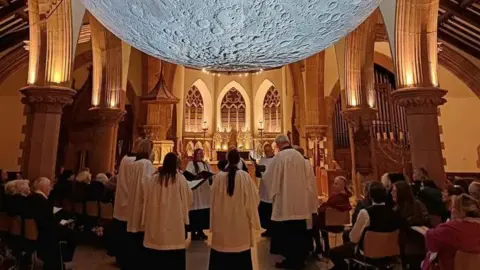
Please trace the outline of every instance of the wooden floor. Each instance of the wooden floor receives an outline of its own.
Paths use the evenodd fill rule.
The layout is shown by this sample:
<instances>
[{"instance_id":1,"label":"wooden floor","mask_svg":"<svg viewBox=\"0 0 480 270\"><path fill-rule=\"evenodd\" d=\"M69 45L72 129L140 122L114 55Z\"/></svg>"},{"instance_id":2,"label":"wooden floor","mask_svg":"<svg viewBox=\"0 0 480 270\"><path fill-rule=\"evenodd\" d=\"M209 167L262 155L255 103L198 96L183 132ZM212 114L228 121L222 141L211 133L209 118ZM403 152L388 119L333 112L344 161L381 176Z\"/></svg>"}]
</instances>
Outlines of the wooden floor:
<instances>
[{"instance_id":1,"label":"wooden floor","mask_svg":"<svg viewBox=\"0 0 480 270\"><path fill-rule=\"evenodd\" d=\"M114 259L106 255L105 249L98 249L88 246L79 246L76 251L73 263L71 263L69 268L72 268L76 270L107 270L120 269L114 264ZM209 250L208 242L198 242L197 241L190 243L187 252L187 270L208 270ZM252 261L253 259L254 270L271 270L275 269L274 264L281 258L269 255L269 240L257 236L257 247L252 252ZM307 270L326 270L329 268L325 262L312 260L308 261ZM160 266L158 269L162 269Z\"/></svg>"}]
</instances>

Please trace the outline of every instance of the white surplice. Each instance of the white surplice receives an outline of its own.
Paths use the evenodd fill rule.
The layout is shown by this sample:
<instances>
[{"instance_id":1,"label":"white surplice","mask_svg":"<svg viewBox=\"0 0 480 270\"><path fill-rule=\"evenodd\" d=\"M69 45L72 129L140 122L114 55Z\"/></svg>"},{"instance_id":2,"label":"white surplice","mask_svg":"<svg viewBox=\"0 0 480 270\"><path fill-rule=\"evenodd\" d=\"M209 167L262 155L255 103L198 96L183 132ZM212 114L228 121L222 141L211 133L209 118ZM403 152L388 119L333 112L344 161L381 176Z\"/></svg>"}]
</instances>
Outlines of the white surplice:
<instances>
[{"instance_id":1,"label":"white surplice","mask_svg":"<svg viewBox=\"0 0 480 270\"><path fill-rule=\"evenodd\" d=\"M189 225L189 217L188 213L192 202L192 192L188 186L186 179L182 174L177 173L173 184L170 179L167 187L161 182L158 173L143 183L144 193L144 199L143 222L145 230L144 242L144 246L151 249L162 250L177 250L186 248L185 233L185 225Z\"/></svg>"},{"instance_id":2,"label":"white surplice","mask_svg":"<svg viewBox=\"0 0 480 270\"><path fill-rule=\"evenodd\" d=\"M205 181L201 186L193 190L193 204L191 210L197 210L206 209L210 208L211 198L211 192L209 184L209 181ZM185 170L195 175L203 171L211 172L211 169L209 165L203 162L197 162L198 166L198 173L195 169L193 161L189 161Z\"/></svg>"},{"instance_id":3,"label":"white surplice","mask_svg":"<svg viewBox=\"0 0 480 270\"><path fill-rule=\"evenodd\" d=\"M262 178L260 179L259 190L260 201L271 204L273 202L269 199L269 195L266 184L269 181L263 181L263 180L265 177L265 172L262 173ZM273 157L269 158L267 157L263 157L258 163L258 165L262 165L266 167L267 168L273 159Z\"/></svg>"},{"instance_id":4,"label":"white surplice","mask_svg":"<svg viewBox=\"0 0 480 270\"><path fill-rule=\"evenodd\" d=\"M119 168L117 179L117 183L115 195L115 200L113 216L116 219L122 221L127 221L128 192L128 183L131 178L129 174L132 171L130 167L135 161L135 156L126 156L122 158Z\"/></svg>"},{"instance_id":5,"label":"white surplice","mask_svg":"<svg viewBox=\"0 0 480 270\"><path fill-rule=\"evenodd\" d=\"M227 192L228 180L228 172L221 172L216 175L212 185L212 203L210 211L210 229L212 233L212 249L221 252L240 252L248 250L255 244L254 230L260 230L260 223L257 209L259 204L259 198L257 189L249 174L241 170L237 170L235 178L235 183L233 195L229 196Z\"/></svg>"},{"instance_id":6,"label":"white surplice","mask_svg":"<svg viewBox=\"0 0 480 270\"><path fill-rule=\"evenodd\" d=\"M296 150L292 148L288 148L281 151L275 156L267 168L264 176L264 180L269 194L269 198L273 203L273 207L271 220L276 221L299 220L306 220L310 218L312 213L311 209L310 200L312 185L308 174L304 157Z\"/></svg>"},{"instance_id":7,"label":"white surplice","mask_svg":"<svg viewBox=\"0 0 480 270\"><path fill-rule=\"evenodd\" d=\"M134 162L131 166L131 178L128 183L129 197L128 195L127 218L127 232L137 233L138 232L143 232L144 230L142 223L142 214L143 210L144 196L143 183L150 179L153 175L155 173L155 169L151 161L147 159L142 159Z\"/></svg>"},{"instance_id":8,"label":"white surplice","mask_svg":"<svg viewBox=\"0 0 480 270\"><path fill-rule=\"evenodd\" d=\"M315 176L313 167L311 163L308 159L305 159L305 165L307 173L307 177L310 183L311 187L309 194L310 210L312 214L317 214L318 210L318 195L317 184ZM313 222L312 218L308 218L310 219L307 219L307 228L310 229L313 227Z\"/></svg>"}]
</instances>

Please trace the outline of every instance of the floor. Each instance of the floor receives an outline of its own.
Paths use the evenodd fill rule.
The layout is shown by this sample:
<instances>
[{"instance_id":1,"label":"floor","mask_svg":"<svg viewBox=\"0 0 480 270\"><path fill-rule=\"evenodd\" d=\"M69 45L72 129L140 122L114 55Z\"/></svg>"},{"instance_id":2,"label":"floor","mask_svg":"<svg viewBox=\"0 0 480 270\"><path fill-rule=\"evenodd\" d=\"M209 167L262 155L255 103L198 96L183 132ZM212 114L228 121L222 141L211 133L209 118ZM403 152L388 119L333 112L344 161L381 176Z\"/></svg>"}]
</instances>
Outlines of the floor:
<instances>
[{"instance_id":1,"label":"floor","mask_svg":"<svg viewBox=\"0 0 480 270\"><path fill-rule=\"evenodd\" d=\"M107 270L120 269L115 264L113 259L106 255L105 250L91 247L89 246L78 246L73 262L70 266L75 270ZM208 270L209 250L208 242L189 242L189 246L187 250L187 270ZM269 252L269 240L257 236L257 245L252 252L252 259L254 263L254 270L275 270L274 263L280 259L270 255ZM325 270L329 269L326 262L322 261L316 261L312 259L312 260L308 262L306 270Z\"/></svg>"}]
</instances>

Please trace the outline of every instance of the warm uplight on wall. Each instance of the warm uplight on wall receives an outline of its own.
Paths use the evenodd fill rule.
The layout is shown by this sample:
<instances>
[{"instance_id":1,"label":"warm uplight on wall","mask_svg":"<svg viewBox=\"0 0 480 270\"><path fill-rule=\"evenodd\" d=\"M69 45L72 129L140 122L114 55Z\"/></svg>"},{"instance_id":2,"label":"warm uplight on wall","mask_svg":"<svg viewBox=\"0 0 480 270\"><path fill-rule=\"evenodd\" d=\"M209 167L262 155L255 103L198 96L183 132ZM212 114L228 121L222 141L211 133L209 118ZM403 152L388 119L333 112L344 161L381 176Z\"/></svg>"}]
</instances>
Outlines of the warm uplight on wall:
<instances>
[{"instance_id":1,"label":"warm uplight on wall","mask_svg":"<svg viewBox=\"0 0 480 270\"><path fill-rule=\"evenodd\" d=\"M350 96L348 100L348 105L352 107L355 107L359 105L358 98L356 94L357 93L350 93Z\"/></svg>"},{"instance_id":2,"label":"warm uplight on wall","mask_svg":"<svg viewBox=\"0 0 480 270\"><path fill-rule=\"evenodd\" d=\"M57 84L61 83L62 79L61 81L61 76L60 72L54 72L53 80L52 82Z\"/></svg>"},{"instance_id":3,"label":"warm uplight on wall","mask_svg":"<svg viewBox=\"0 0 480 270\"><path fill-rule=\"evenodd\" d=\"M36 80L36 72L34 70L30 69L28 75L28 84L35 84Z\"/></svg>"},{"instance_id":4,"label":"warm uplight on wall","mask_svg":"<svg viewBox=\"0 0 480 270\"><path fill-rule=\"evenodd\" d=\"M376 104L375 103L375 91L373 90L369 90L367 93L368 97L367 98L369 107L372 108L374 108Z\"/></svg>"},{"instance_id":5,"label":"warm uplight on wall","mask_svg":"<svg viewBox=\"0 0 480 270\"><path fill-rule=\"evenodd\" d=\"M413 78L413 74L411 70L407 70L406 75L406 85L408 86L412 86L414 83Z\"/></svg>"}]
</instances>

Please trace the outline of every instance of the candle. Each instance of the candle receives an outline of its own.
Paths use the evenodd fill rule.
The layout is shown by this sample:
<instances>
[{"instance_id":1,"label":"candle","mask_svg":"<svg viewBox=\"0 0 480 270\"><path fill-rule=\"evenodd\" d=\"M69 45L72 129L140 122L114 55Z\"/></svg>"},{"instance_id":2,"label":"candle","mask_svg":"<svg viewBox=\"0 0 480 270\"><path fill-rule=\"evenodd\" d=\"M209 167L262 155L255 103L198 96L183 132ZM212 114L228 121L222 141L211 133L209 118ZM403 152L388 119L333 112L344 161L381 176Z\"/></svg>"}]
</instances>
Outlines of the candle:
<instances>
[{"instance_id":1,"label":"candle","mask_svg":"<svg viewBox=\"0 0 480 270\"><path fill-rule=\"evenodd\" d=\"M394 135L393 132L390 132L389 136L390 134L390 138L393 142L394 139Z\"/></svg>"},{"instance_id":2,"label":"candle","mask_svg":"<svg viewBox=\"0 0 480 270\"><path fill-rule=\"evenodd\" d=\"M383 136L384 140L387 140L388 139L387 134L386 132L383 132Z\"/></svg>"},{"instance_id":3,"label":"candle","mask_svg":"<svg viewBox=\"0 0 480 270\"><path fill-rule=\"evenodd\" d=\"M381 136L380 132L377 132L376 135L377 141L380 141L381 140Z\"/></svg>"},{"instance_id":4,"label":"candle","mask_svg":"<svg viewBox=\"0 0 480 270\"><path fill-rule=\"evenodd\" d=\"M404 133L402 132L400 132L400 140L403 141L404 139Z\"/></svg>"},{"instance_id":5,"label":"candle","mask_svg":"<svg viewBox=\"0 0 480 270\"><path fill-rule=\"evenodd\" d=\"M203 129L207 129L207 121L206 120L202 122L202 127Z\"/></svg>"}]
</instances>

